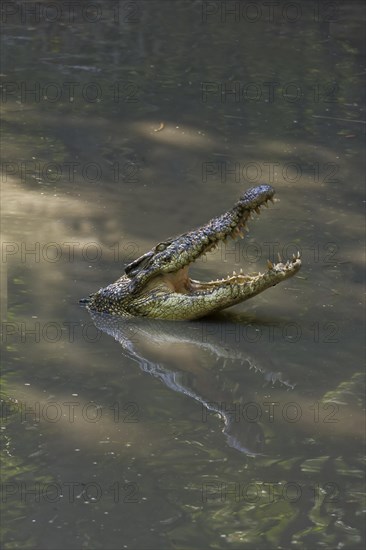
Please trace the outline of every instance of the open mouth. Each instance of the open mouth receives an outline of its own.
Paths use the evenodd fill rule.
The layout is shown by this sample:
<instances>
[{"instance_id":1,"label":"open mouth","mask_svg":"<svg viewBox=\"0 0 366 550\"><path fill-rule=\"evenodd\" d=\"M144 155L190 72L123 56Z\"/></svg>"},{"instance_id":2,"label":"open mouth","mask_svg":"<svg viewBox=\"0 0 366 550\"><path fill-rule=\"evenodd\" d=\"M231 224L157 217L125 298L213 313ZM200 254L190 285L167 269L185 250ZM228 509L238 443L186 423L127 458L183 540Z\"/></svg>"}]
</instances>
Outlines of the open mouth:
<instances>
[{"instance_id":1,"label":"open mouth","mask_svg":"<svg viewBox=\"0 0 366 550\"><path fill-rule=\"evenodd\" d=\"M205 282L191 278L189 274L190 266L205 254L226 243L229 238L235 240L244 237L249 222L254 214L260 214L261 208L273 200L275 191L270 185L264 184L249 189L243 194L231 209L211 220L203 226L159 243L146 253L125 266L125 272L118 280L90 296L86 303L90 309L124 316L150 317L177 320L193 320L242 302L294 275L301 267L300 253L293 255L292 259L284 262L280 258L278 263L272 263L269 259L264 273L244 273L242 269L223 278Z\"/></svg>"},{"instance_id":2,"label":"open mouth","mask_svg":"<svg viewBox=\"0 0 366 550\"><path fill-rule=\"evenodd\" d=\"M274 202L273 197L274 191L271 196L266 196L251 209L246 209L238 210L238 215L236 220L232 222L224 229L217 231L214 235L210 232L210 238L209 243L202 247L202 251L189 263L177 271L161 274L158 277L172 292L184 294L209 294L226 287L236 288L234 287L242 288L247 285L253 288L260 286L273 286L282 280L292 276L300 269L301 265L300 253L294 254L292 258L284 263L280 257L278 263L273 263L268 259L264 273L258 272L245 273L241 267L238 274L236 271L226 277L206 282L190 278L189 274L189 270L193 262L205 255L209 252L217 249L221 243L225 246L229 238L236 242L238 238L244 238L245 233L249 231L248 227L248 223L253 217L254 213L259 215L263 206L268 207L268 201Z\"/></svg>"}]
</instances>

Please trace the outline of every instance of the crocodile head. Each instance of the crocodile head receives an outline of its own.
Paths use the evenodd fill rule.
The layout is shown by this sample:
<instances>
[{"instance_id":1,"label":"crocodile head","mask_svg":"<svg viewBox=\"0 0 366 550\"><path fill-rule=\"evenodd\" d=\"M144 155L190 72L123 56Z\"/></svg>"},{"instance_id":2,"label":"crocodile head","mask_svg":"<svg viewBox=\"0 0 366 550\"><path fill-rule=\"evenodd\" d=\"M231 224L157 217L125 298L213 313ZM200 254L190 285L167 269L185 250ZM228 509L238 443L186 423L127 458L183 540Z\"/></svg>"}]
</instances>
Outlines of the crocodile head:
<instances>
[{"instance_id":1,"label":"crocodile head","mask_svg":"<svg viewBox=\"0 0 366 550\"><path fill-rule=\"evenodd\" d=\"M203 255L217 247L220 242L226 242L229 237L235 240L247 230L247 224L253 213L259 214L262 206L268 206L268 201L272 201L275 191L269 184L248 189L231 210L211 220L207 224L196 229L159 243L151 250L126 266L124 275L114 283L92 295L88 305L89 309L125 316L144 316L169 319L196 319L244 301L292 276L300 269L301 263L299 255L284 263L273 264L268 260L266 272L248 274L240 273L210 282L203 282L190 278L189 269L192 263Z\"/></svg>"}]
</instances>

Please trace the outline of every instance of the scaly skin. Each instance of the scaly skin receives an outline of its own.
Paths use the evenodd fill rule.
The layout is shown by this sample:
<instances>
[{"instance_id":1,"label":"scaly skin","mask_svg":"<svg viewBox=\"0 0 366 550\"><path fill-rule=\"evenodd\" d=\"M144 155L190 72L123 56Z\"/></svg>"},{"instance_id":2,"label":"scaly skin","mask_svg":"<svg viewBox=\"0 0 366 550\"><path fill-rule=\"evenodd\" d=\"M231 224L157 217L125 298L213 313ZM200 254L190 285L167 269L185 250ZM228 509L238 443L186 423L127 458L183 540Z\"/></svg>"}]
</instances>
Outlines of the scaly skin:
<instances>
[{"instance_id":1,"label":"scaly skin","mask_svg":"<svg viewBox=\"0 0 366 550\"><path fill-rule=\"evenodd\" d=\"M268 269L263 273L247 275L234 273L228 278L205 283L188 278L189 265L208 251L216 247L220 241L225 241L229 236L235 239L246 229L247 222L253 212L259 213L260 208L273 198L275 191L269 184L248 189L231 210L211 220L205 225L197 229L157 244L154 248L127 266L124 274L114 283L101 289L86 300L89 309L125 317L147 317L176 320L188 320L200 318L246 300L292 276L301 268L301 261L299 255L286 263L273 264L268 260Z\"/></svg>"}]
</instances>

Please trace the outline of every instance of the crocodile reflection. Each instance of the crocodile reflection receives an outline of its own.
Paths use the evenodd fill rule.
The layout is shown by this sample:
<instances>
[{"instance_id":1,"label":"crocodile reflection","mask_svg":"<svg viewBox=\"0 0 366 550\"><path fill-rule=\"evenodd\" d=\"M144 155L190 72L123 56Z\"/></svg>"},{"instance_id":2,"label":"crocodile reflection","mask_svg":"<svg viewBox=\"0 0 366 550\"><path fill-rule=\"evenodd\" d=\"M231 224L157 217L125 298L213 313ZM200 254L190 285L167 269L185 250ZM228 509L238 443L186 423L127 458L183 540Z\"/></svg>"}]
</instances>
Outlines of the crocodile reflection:
<instances>
[{"instance_id":1,"label":"crocodile reflection","mask_svg":"<svg viewBox=\"0 0 366 550\"><path fill-rule=\"evenodd\" d=\"M222 339L215 329L215 324L202 321L190 322L161 321L150 319L125 319L98 312L88 311L96 327L111 336L121 344L125 356L136 362L143 371L159 379L169 388L193 399L202 405L202 421L207 420L207 412L218 413L224 422L223 432L229 446L248 455L255 455L264 452L264 433L260 423L251 418L247 421L239 421L237 406L253 401L253 372L260 386L276 383L287 389L295 387L289 382L283 379L282 373L273 370L268 359L265 364L244 351L237 345ZM235 380L235 374L240 372L240 380Z\"/></svg>"}]
</instances>

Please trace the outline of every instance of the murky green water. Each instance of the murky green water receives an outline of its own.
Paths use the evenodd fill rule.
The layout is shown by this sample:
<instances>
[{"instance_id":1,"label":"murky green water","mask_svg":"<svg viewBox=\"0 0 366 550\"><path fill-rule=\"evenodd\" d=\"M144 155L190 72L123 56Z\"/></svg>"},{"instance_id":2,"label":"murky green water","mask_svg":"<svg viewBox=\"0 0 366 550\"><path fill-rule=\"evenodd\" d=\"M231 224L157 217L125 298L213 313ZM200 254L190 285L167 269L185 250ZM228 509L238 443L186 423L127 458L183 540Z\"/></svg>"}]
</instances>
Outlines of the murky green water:
<instances>
[{"instance_id":1,"label":"murky green water","mask_svg":"<svg viewBox=\"0 0 366 550\"><path fill-rule=\"evenodd\" d=\"M2 547L9 549L61 549L362 548L364 517L364 378L360 350L364 339L362 246L364 238L364 88L364 12L361 3L185 2L181 0L88 3L14 2L3 2L2 89L2 318L3 322L2 403ZM77 300L118 278L125 264L164 238L195 227L229 208L246 187L271 182L281 200L252 223L246 241L221 249L195 264L192 275L206 281L239 268L263 271L266 261L301 250L304 265L298 276L213 319L193 323L121 322L90 316Z\"/></svg>"}]
</instances>

